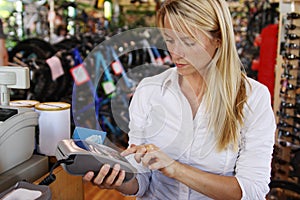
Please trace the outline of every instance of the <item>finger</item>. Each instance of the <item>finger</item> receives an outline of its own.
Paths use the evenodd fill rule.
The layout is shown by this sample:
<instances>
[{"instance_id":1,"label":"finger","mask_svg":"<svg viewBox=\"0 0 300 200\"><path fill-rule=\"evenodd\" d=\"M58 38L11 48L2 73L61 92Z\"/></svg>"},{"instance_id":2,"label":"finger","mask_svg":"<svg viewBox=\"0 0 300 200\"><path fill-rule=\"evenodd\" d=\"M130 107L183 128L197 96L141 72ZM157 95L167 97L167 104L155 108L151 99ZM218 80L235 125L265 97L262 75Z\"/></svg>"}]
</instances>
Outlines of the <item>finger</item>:
<instances>
[{"instance_id":1,"label":"finger","mask_svg":"<svg viewBox=\"0 0 300 200\"><path fill-rule=\"evenodd\" d=\"M119 174L119 176L115 183L115 186L121 186L125 178L125 174L126 174L124 170L121 170Z\"/></svg>"},{"instance_id":2,"label":"finger","mask_svg":"<svg viewBox=\"0 0 300 200\"><path fill-rule=\"evenodd\" d=\"M106 164L104 165L103 165L98 174L95 178L94 181L94 183L98 185L102 184L103 181L106 176L109 172L110 168L110 165Z\"/></svg>"},{"instance_id":3,"label":"finger","mask_svg":"<svg viewBox=\"0 0 300 200\"><path fill-rule=\"evenodd\" d=\"M155 161L156 163L157 156L153 153L146 153L144 157L142 159L142 163L144 166L148 166L154 163Z\"/></svg>"},{"instance_id":4,"label":"finger","mask_svg":"<svg viewBox=\"0 0 300 200\"><path fill-rule=\"evenodd\" d=\"M105 184L109 185L110 186L112 185L118 175L120 171L120 166L119 164L115 164L113 168L111 173L110 174L107 178L105 182Z\"/></svg>"},{"instance_id":5,"label":"finger","mask_svg":"<svg viewBox=\"0 0 300 200\"><path fill-rule=\"evenodd\" d=\"M148 144L147 146L146 144L146 148L147 152L151 152L157 149L157 147L156 146L152 144Z\"/></svg>"},{"instance_id":6,"label":"finger","mask_svg":"<svg viewBox=\"0 0 300 200\"><path fill-rule=\"evenodd\" d=\"M94 176L94 172L91 171L87 173L83 176L83 180L89 182L87 181L91 181Z\"/></svg>"},{"instance_id":7,"label":"finger","mask_svg":"<svg viewBox=\"0 0 300 200\"><path fill-rule=\"evenodd\" d=\"M136 153L135 153L134 157L138 164L139 163L141 162L141 158L146 154L147 150L145 146L143 144L142 146L138 146L137 149Z\"/></svg>"},{"instance_id":8,"label":"finger","mask_svg":"<svg viewBox=\"0 0 300 200\"><path fill-rule=\"evenodd\" d=\"M131 145L131 146L119 154L122 156L127 156L127 155L135 153L137 149L137 146L135 145Z\"/></svg>"}]
</instances>

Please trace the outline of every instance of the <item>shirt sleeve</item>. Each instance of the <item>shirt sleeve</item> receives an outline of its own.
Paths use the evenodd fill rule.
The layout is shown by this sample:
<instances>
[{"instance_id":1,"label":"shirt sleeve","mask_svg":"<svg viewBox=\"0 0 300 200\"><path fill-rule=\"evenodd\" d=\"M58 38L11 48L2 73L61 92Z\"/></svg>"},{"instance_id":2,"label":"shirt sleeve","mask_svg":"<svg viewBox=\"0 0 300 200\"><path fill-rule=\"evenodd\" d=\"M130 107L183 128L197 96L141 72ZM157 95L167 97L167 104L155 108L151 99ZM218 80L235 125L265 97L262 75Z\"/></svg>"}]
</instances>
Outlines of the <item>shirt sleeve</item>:
<instances>
[{"instance_id":1,"label":"shirt sleeve","mask_svg":"<svg viewBox=\"0 0 300 200\"><path fill-rule=\"evenodd\" d=\"M249 98L247 108L245 114L245 122L243 130L242 128L240 150L236 166L236 177L241 187L243 196L242 195L242 200L264 199L269 190L268 183L269 185L271 174L271 165L274 142L275 142L275 132L276 126L274 113L271 105L270 94L268 90L265 86L259 84L259 85L253 88L252 94Z\"/></svg>"},{"instance_id":2,"label":"shirt sleeve","mask_svg":"<svg viewBox=\"0 0 300 200\"><path fill-rule=\"evenodd\" d=\"M136 89L130 104L129 111L130 120L129 125L129 145L133 144L140 145L146 143L144 135L144 128L147 124L148 106L149 108L148 102L147 102L149 98L147 98L149 92L146 88L142 81ZM139 187L138 192L134 196L142 197L148 189L150 183L151 171L147 168L144 167L140 164L136 163L133 157L130 157L129 162L136 168L138 173L136 175Z\"/></svg>"}]
</instances>

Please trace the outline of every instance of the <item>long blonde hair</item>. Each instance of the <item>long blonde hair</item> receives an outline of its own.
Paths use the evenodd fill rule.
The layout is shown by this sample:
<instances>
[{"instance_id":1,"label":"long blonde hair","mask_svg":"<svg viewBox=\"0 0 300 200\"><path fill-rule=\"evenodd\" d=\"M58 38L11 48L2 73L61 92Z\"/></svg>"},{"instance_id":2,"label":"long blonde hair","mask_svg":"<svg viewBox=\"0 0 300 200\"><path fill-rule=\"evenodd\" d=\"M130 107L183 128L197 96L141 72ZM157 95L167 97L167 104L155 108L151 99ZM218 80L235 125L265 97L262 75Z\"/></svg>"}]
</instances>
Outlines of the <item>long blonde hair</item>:
<instances>
[{"instance_id":1,"label":"long blonde hair","mask_svg":"<svg viewBox=\"0 0 300 200\"><path fill-rule=\"evenodd\" d=\"M244 116L243 109L247 99L246 92L246 77L242 70L243 68L236 49L231 15L226 2L223 0L166 0L158 12L157 17L158 26L163 28L166 16L170 19L172 28L179 30L178 26L182 26L191 30L189 26L196 28L204 33L210 38L216 38L220 40L220 44L211 62L215 67L210 67L208 72L205 78L207 87L206 92L207 111L210 115L209 124L209 129L214 131L217 141L217 146L220 151L225 149L231 145L237 151L240 135L240 130L243 125L243 120Z\"/></svg>"}]
</instances>

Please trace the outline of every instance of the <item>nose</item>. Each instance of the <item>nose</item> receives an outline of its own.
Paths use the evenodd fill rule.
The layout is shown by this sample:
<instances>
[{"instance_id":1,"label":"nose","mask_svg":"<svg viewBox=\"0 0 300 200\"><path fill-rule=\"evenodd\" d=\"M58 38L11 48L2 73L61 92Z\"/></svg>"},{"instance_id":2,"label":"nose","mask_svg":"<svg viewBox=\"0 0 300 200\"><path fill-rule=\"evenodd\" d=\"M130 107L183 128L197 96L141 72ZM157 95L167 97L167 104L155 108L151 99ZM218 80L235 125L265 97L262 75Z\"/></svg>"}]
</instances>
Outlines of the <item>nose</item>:
<instances>
[{"instance_id":1,"label":"nose","mask_svg":"<svg viewBox=\"0 0 300 200\"><path fill-rule=\"evenodd\" d=\"M185 57L185 49L184 49L185 47L181 44L179 43L181 42L177 42L176 44L169 46L168 45L168 49L170 53L173 60L174 61Z\"/></svg>"}]
</instances>

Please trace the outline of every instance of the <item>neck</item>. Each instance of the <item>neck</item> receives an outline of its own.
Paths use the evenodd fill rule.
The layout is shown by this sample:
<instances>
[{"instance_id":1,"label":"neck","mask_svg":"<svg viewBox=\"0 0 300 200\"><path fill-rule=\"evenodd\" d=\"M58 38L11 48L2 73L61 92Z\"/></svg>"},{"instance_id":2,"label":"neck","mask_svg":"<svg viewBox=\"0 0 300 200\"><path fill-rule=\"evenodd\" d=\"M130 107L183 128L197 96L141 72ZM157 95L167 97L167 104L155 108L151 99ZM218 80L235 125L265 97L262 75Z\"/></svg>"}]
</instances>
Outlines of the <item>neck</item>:
<instances>
[{"instance_id":1,"label":"neck","mask_svg":"<svg viewBox=\"0 0 300 200\"><path fill-rule=\"evenodd\" d=\"M189 102L189 104L190 104L193 117L194 118L196 114L200 104L201 104L202 98L204 94L206 86L205 82L201 76L199 75L192 75L190 76L179 76L179 84L182 92L185 96Z\"/></svg>"},{"instance_id":2,"label":"neck","mask_svg":"<svg viewBox=\"0 0 300 200\"><path fill-rule=\"evenodd\" d=\"M182 76L179 77L179 82L181 87L185 94L186 92L191 93L192 93L197 97L201 96L202 97L205 90L206 85L204 80L202 76L197 73L193 73L193 74Z\"/></svg>"}]
</instances>

